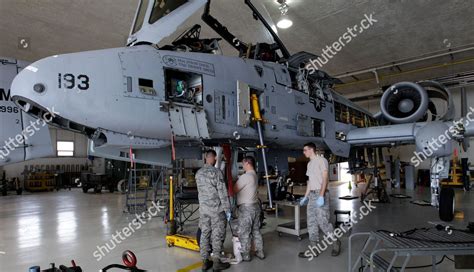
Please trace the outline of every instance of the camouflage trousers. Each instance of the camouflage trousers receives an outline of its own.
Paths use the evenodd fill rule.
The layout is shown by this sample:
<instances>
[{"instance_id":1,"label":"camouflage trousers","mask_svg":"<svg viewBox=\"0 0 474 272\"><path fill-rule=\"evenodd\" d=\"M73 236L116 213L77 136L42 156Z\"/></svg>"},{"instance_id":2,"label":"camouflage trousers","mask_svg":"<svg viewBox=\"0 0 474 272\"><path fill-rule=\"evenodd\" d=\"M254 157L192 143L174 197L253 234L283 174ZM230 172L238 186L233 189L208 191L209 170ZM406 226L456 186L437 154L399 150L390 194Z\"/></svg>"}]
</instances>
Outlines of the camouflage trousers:
<instances>
[{"instance_id":1,"label":"camouflage trousers","mask_svg":"<svg viewBox=\"0 0 474 272\"><path fill-rule=\"evenodd\" d=\"M212 248L213 258L219 258L221 254L225 237L226 231L226 218L224 212L221 212L217 214L200 214L199 226L201 230L200 247L200 254L203 260L208 259L211 251L211 242L212 244Z\"/></svg>"},{"instance_id":2,"label":"camouflage trousers","mask_svg":"<svg viewBox=\"0 0 474 272\"><path fill-rule=\"evenodd\" d=\"M330 219L329 196L329 192L326 192L324 199L325 204L321 207L317 207L316 200L320 194L320 190L310 191L309 197L309 201L307 207L307 224L308 228L309 238L311 245L316 245L319 240L319 229L323 230L323 233L329 236L332 235L334 230L332 225L329 221Z\"/></svg>"},{"instance_id":3,"label":"camouflage trousers","mask_svg":"<svg viewBox=\"0 0 474 272\"><path fill-rule=\"evenodd\" d=\"M238 221L239 223L238 236L241 243L241 250L242 254L249 254L251 247L252 237L255 244L255 251L263 251L263 240L262 236L260 232L260 217L261 209L259 203L254 204L244 204L239 206L239 214Z\"/></svg>"}]
</instances>

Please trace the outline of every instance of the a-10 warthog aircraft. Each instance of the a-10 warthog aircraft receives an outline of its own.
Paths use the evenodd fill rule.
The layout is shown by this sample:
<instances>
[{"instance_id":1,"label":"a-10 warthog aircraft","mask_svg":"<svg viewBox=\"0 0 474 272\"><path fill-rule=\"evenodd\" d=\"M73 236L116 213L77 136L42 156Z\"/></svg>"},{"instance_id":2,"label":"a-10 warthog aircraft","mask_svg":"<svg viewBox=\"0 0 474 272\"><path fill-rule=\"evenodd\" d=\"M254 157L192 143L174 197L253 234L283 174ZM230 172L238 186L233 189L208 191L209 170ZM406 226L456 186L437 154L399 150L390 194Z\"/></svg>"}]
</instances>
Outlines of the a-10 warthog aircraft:
<instances>
[{"instance_id":1,"label":"a-10 warthog aircraft","mask_svg":"<svg viewBox=\"0 0 474 272\"><path fill-rule=\"evenodd\" d=\"M91 138L90 150L93 154L121 159L128 159L130 147L134 149L135 161L159 165L171 166L171 147L176 146L176 154L184 158L199 152L202 146L214 146L226 143L234 147L259 147L263 152L264 166L266 170L265 154L271 158L279 157L278 162L285 163L288 156L299 153L304 143L313 142L330 154L333 162L349 160L352 172L364 166L364 160L374 158L374 148L416 143L417 152L433 148L429 146L434 135L446 135L450 141L429 153L432 163L432 205L438 206L440 179L447 174L449 162L453 141L461 141L474 134L474 126L453 122L453 109L450 92L439 83L428 81L416 83L402 82L387 88L381 100L381 113L375 117L368 112L335 92L332 88L339 81L320 70L309 73L308 64L318 56L305 52L290 53L258 9L248 0L243 1L250 9L255 19L261 21L272 37L273 43L246 43L235 36L210 13L210 1L201 0L175 1L140 1L127 46L125 47L52 56L35 62L22 71L14 80L11 94L14 101L28 113L38 116L53 106L58 112L51 123L62 128L86 134ZM196 25L168 45L158 48L157 43L170 34L192 14L204 6L202 20L222 37L206 39L200 38L200 26ZM222 38L239 51L239 57L218 55L218 43ZM433 98L440 98L447 104L445 113L437 113ZM370 155L364 155L368 148Z\"/></svg>"}]
</instances>

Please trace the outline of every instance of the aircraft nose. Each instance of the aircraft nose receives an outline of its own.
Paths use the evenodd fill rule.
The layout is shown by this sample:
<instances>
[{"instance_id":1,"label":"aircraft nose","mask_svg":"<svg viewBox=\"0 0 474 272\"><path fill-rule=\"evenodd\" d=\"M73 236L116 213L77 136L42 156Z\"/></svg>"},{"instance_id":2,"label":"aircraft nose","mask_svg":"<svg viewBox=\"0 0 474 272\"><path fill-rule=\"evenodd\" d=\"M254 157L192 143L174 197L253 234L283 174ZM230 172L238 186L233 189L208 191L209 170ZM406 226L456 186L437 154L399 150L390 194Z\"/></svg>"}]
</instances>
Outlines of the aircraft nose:
<instances>
[{"instance_id":1,"label":"aircraft nose","mask_svg":"<svg viewBox=\"0 0 474 272\"><path fill-rule=\"evenodd\" d=\"M100 128L123 133L125 123L128 131L137 132L138 136L148 137L153 136L157 127L162 125L165 134L169 128L169 124L156 116L167 117L161 109L156 106L165 93L148 92L140 85L142 81L151 82L153 88L160 87L164 90L164 85L161 62L161 57L155 48L148 46L138 46L131 48L119 48L80 52L49 57L38 61L25 68L17 75L12 84L11 91L11 97L25 112L39 117L48 111L55 111L54 124L64 128L83 132ZM115 118L110 118L112 112Z\"/></svg>"},{"instance_id":2,"label":"aircraft nose","mask_svg":"<svg viewBox=\"0 0 474 272\"><path fill-rule=\"evenodd\" d=\"M23 69L14 79L11 86L11 95L14 102L25 111L28 112L32 110L40 105L45 109L52 105L42 103L46 103L45 96L52 91L54 84L53 67L55 67L55 57L48 57L50 58L43 59L32 64Z\"/></svg>"}]
</instances>

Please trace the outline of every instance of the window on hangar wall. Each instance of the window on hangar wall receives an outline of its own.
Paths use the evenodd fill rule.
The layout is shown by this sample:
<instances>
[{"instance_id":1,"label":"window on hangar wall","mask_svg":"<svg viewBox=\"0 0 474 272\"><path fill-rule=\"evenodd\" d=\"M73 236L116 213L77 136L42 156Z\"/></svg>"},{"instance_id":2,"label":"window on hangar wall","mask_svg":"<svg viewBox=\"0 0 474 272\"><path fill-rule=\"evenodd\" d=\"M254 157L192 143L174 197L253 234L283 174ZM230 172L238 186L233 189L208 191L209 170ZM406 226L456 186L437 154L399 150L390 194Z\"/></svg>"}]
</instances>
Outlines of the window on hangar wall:
<instances>
[{"instance_id":1,"label":"window on hangar wall","mask_svg":"<svg viewBox=\"0 0 474 272\"><path fill-rule=\"evenodd\" d=\"M72 141L57 141L57 156L60 157L72 157L74 154L74 142Z\"/></svg>"}]
</instances>

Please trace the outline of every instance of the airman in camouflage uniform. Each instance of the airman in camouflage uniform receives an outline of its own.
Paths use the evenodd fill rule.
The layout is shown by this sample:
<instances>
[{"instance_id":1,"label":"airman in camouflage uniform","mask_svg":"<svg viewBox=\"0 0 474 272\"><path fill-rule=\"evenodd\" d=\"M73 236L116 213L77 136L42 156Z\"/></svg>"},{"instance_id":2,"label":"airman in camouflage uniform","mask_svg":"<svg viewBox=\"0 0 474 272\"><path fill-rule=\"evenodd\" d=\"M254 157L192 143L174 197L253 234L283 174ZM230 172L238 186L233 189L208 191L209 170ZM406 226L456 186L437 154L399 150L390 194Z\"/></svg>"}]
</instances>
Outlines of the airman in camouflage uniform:
<instances>
[{"instance_id":1,"label":"airman in camouflage uniform","mask_svg":"<svg viewBox=\"0 0 474 272\"><path fill-rule=\"evenodd\" d=\"M319 241L319 227L324 232L326 245L329 237L332 241L333 245L332 256L338 256L340 252L341 241L334 237L334 230L332 225L329 221L330 217L328 184L329 183L328 162L324 157L316 154L316 145L313 143L306 143L303 150L305 156L310 159L307 166L307 170L306 174L309 178L306 192L304 198L300 200L300 205L302 206L307 204L307 222L310 244L312 247L316 246ZM304 258L310 258L311 256L300 251L299 257Z\"/></svg>"},{"instance_id":2,"label":"airman in camouflage uniform","mask_svg":"<svg viewBox=\"0 0 474 272\"><path fill-rule=\"evenodd\" d=\"M318 241L319 243L319 229L321 229L324 234L333 234L334 230L333 225L329 222L330 218L329 197L329 192L325 192L324 199L324 205L320 207L317 204L317 199L320 194L320 190L315 190L309 193L309 199L307 209L307 223L310 243L314 247Z\"/></svg>"},{"instance_id":3,"label":"airman in camouflage uniform","mask_svg":"<svg viewBox=\"0 0 474 272\"><path fill-rule=\"evenodd\" d=\"M196 180L198 191L200 217L199 226L201 230L200 249L200 253L203 260L203 271L207 270L212 267L215 272L229 268L230 264L221 262L220 260L226 229L226 215L230 215L230 205L228 197L227 190L222 172L214 166L216 159L216 154L214 150L210 150L205 153L206 159L206 163L196 174ZM209 259L210 245L211 241L213 254L212 263Z\"/></svg>"},{"instance_id":4,"label":"airman in camouflage uniform","mask_svg":"<svg viewBox=\"0 0 474 272\"><path fill-rule=\"evenodd\" d=\"M237 202L239 209L239 227L238 234L241 245L242 261L251 261L250 253L252 237L255 245L256 256L261 259L265 258L263 250L263 239L260 230L260 220L261 208L258 201L258 178L254 169L255 161L253 157L249 156L243 158L242 163L244 170L247 172L241 176L234 186L234 191L237 195Z\"/></svg>"}]
</instances>

